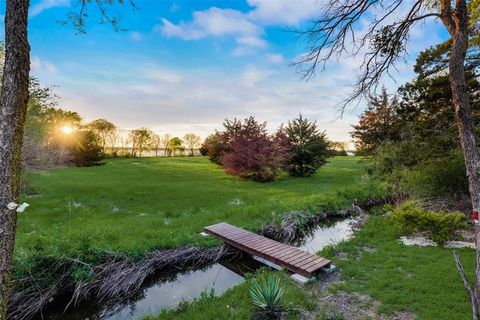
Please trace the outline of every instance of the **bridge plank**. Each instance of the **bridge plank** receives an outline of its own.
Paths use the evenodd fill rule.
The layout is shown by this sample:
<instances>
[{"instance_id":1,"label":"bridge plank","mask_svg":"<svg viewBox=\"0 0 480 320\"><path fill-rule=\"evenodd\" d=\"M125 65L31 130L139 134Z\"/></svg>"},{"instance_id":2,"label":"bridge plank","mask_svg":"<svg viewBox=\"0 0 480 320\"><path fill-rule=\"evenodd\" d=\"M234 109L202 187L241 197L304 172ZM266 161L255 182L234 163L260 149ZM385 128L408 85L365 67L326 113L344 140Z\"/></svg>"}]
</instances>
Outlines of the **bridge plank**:
<instances>
[{"instance_id":1,"label":"bridge plank","mask_svg":"<svg viewBox=\"0 0 480 320\"><path fill-rule=\"evenodd\" d=\"M213 235L230 245L236 248L274 263L292 272L294 272L306 277L310 277L312 273L322 268L330 265L331 261L307 252L301 250L295 247L284 244L226 223L221 223L205 227L205 232Z\"/></svg>"}]
</instances>

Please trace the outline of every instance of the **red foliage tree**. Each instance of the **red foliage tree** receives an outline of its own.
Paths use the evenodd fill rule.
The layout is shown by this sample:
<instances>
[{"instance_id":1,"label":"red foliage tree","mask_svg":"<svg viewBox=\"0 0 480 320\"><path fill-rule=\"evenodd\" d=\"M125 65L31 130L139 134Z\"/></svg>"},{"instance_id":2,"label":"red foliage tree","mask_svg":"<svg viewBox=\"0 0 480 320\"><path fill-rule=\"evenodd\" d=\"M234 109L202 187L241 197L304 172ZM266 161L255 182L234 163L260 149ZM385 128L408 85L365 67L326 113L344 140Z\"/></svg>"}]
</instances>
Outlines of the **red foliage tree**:
<instances>
[{"instance_id":1,"label":"red foliage tree","mask_svg":"<svg viewBox=\"0 0 480 320\"><path fill-rule=\"evenodd\" d=\"M273 181L281 170L287 148L282 142L283 140L278 134L274 136L269 135L266 130L266 123L258 123L254 117L249 117L243 121L235 120L231 121L227 120L224 124L225 128L224 137L228 137L229 151L223 154L222 159L222 164L226 173L261 182Z\"/></svg>"}]
</instances>

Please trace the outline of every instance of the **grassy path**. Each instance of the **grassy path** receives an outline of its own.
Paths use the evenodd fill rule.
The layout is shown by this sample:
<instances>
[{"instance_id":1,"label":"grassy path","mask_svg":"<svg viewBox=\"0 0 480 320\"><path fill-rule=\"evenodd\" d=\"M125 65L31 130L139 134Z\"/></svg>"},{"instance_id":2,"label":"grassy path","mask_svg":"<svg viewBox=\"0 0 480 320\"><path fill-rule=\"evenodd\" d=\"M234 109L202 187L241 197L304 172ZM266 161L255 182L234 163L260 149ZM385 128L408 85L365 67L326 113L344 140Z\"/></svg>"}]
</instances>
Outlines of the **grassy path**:
<instances>
[{"instance_id":1,"label":"grassy path","mask_svg":"<svg viewBox=\"0 0 480 320\"><path fill-rule=\"evenodd\" d=\"M202 238L198 234L204 226L217 222L224 221L253 230L260 228L262 224L270 221L285 211L305 209L314 210L320 207L341 207L347 205L356 197L376 193L374 185L364 178L363 164L355 157L338 157L333 159L314 176L309 178L292 178L284 175L277 181L265 184L242 180L225 174L222 169L203 158L155 158L110 160L103 166L84 168L70 168L31 172L26 175L27 192L39 194L25 199L31 206L20 216L17 241L17 257L26 257L34 255L57 254L79 255L90 247L139 254L151 248L163 248L189 244L208 246L216 244L215 240ZM112 207L119 208L118 212L113 212Z\"/></svg>"}]
</instances>

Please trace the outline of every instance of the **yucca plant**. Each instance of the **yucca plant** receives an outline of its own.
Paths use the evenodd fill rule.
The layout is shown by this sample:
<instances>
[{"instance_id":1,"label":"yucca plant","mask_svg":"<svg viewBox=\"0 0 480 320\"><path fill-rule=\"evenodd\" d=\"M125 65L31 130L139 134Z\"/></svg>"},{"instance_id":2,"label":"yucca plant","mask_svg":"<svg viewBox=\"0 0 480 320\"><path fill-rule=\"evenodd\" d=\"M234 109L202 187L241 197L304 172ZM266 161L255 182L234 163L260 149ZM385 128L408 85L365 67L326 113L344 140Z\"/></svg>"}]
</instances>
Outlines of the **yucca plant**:
<instances>
[{"instance_id":1,"label":"yucca plant","mask_svg":"<svg viewBox=\"0 0 480 320\"><path fill-rule=\"evenodd\" d=\"M284 289L279 278L270 273L264 275L259 279L253 279L250 284L250 294L254 305L260 309L260 311L270 318L276 318L284 309Z\"/></svg>"}]
</instances>

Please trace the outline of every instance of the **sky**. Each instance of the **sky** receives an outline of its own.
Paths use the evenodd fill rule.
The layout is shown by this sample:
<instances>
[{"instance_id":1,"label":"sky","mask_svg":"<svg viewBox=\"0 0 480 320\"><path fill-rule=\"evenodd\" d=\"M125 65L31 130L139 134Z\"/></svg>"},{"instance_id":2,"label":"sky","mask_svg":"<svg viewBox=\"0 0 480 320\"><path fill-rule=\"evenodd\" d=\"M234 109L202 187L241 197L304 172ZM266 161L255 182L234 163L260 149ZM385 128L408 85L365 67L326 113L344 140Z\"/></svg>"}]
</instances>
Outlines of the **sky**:
<instances>
[{"instance_id":1,"label":"sky","mask_svg":"<svg viewBox=\"0 0 480 320\"><path fill-rule=\"evenodd\" d=\"M306 46L293 31L305 29L317 16L323 0L233 0L205 1L135 0L136 9L127 3L114 6L108 11L121 18L119 31L100 21L97 10L91 5L85 34L78 34L71 25L62 23L72 13L79 12L78 0L31 0L29 15L29 36L31 47L31 73L45 86L55 86L61 108L79 112L86 122L99 118L109 119L123 129L148 127L157 132L181 136L191 131L205 137L215 129L221 129L224 118L244 118L251 115L268 122L271 131L299 114L317 122L320 129L326 131L329 138L336 141L350 141L351 124L355 123L365 104L350 108L340 117L338 105L349 93L361 62L359 57L347 57L330 63L324 70L308 81L303 80L291 63L306 51ZM409 56L405 65L400 65L398 72L393 73L395 80L385 79L384 84L390 91L413 78L412 66L419 51L446 39L446 32L438 22L431 21L414 27L408 48ZM5 0L0 0L0 18L4 16ZM363 28L367 23L363 21L357 28ZM5 33L1 24L0 33Z\"/></svg>"}]
</instances>

